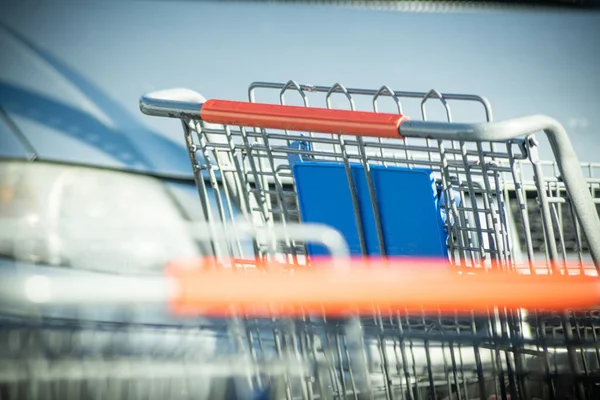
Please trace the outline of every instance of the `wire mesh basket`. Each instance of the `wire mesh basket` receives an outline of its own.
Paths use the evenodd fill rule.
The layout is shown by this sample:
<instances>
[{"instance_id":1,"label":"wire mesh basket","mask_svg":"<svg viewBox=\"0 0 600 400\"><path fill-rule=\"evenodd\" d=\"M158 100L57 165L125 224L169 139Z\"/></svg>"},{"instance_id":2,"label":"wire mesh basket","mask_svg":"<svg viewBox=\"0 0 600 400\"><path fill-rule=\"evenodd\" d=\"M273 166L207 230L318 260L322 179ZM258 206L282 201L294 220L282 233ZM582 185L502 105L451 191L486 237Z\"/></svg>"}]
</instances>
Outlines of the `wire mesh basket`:
<instances>
[{"instance_id":1,"label":"wire mesh basket","mask_svg":"<svg viewBox=\"0 0 600 400\"><path fill-rule=\"evenodd\" d=\"M597 211L597 163L580 164L563 127L554 120L540 115L493 123L490 104L481 96L393 91L387 86L374 90L289 83L254 83L249 88L249 102L210 100L186 89L143 95L140 107L145 114L180 118L206 222L195 230L208 251L205 258L174 261L162 276L126 277L100 275L89 278L53 276L34 270L3 277L3 303L19 311L2 316L0 394L2 398L226 398L551 399L592 399L600 396L600 354L597 343L598 280L596 270L600 257L600 224ZM137 323L129 314L134 308L157 308L177 317L165 324ZM102 323L84 316L86 309L112 306L123 312L120 323ZM482 107L482 122L457 122L454 102ZM534 133L541 131L548 137L555 159L541 161ZM431 101L439 101L442 121L432 121ZM274 103L257 102L258 92L270 93ZM301 104L291 105L291 93L297 93ZM410 100L416 105L417 113L407 112Z\"/></svg>"}]
</instances>

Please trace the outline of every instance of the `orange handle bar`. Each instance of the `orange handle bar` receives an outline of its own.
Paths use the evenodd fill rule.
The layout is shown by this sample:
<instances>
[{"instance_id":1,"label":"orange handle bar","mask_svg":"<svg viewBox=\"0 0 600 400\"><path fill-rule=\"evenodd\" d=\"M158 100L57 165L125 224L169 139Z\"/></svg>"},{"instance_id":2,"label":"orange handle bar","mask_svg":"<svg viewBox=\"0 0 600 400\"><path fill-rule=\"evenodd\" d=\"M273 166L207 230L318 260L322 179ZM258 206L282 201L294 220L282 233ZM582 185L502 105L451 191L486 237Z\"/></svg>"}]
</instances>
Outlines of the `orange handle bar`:
<instances>
[{"instance_id":1,"label":"orange handle bar","mask_svg":"<svg viewBox=\"0 0 600 400\"><path fill-rule=\"evenodd\" d=\"M401 138L399 131L400 125L410 118L400 114L393 114L331 109L245 102L210 99L204 103L200 111L201 119L207 122L228 125L278 129L362 136Z\"/></svg>"},{"instance_id":2,"label":"orange handle bar","mask_svg":"<svg viewBox=\"0 0 600 400\"><path fill-rule=\"evenodd\" d=\"M333 269L327 261L305 269L269 271L260 269L236 270L190 268L190 263L173 264L168 270L171 278L175 280L178 287L177 294L172 300L173 309L178 313L228 314L232 308L256 315L265 315L274 311L288 315L298 315L304 312L323 313L340 316L350 313L372 313L376 308L383 314L398 311L421 312L451 312L462 310L483 313L494 307L549 309L553 310L564 309L591 308L600 305L600 279L594 276L578 275L527 275L511 272L480 272L476 274L460 274L448 267L448 263L427 261L395 262L369 262L368 266L361 261L351 261L348 270Z\"/></svg>"}]
</instances>

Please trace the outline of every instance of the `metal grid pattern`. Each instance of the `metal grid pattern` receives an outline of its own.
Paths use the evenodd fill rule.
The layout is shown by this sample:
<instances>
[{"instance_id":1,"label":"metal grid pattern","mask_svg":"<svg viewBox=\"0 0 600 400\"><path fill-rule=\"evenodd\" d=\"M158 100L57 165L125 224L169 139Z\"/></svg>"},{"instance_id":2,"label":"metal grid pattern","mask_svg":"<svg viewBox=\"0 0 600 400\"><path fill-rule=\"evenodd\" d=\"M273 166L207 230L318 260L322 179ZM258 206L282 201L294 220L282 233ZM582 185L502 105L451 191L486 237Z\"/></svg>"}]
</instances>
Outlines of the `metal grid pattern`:
<instances>
[{"instance_id":1,"label":"metal grid pattern","mask_svg":"<svg viewBox=\"0 0 600 400\"><path fill-rule=\"evenodd\" d=\"M448 241L449 254L454 262L466 265L484 265L509 269L535 261L576 259L589 262L588 248L579 228L573 220L565 188L560 182L556 164L552 161L539 160L535 137L512 140L506 143L451 141L419 138L389 139L352 137L304 132L213 125L190 119L184 126L193 150L192 154L200 185L204 185L207 177L223 205L219 213L224 216L238 204L254 223L267 224L299 220L295 188L289 162L294 159L333 161L348 164L399 166L432 168L437 177L449 210L447 228L452 239ZM422 93L394 91L385 85L378 90L348 89L338 83L330 87L300 85L290 80L287 84L253 83L249 90L249 100L265 102L264 98L283 104L296 104L319 107L374 111L402 112L411 106L419 109L421 119L427 121L432 113L434 120L453 122L453 105L471 119L474 112L465 112L465 103L477 105L481 121L492 121L491 105L484 98L472 95L442 94L434 90ZM591 191L597 192L597 164L583 165ZM290 253L303 253L302 243L289 242ZM380 225L378 226L380 249L385 256ZM461 199L460 206L454 203L453 193L458 193ZM220 188L221 174L225 177L226 189ZM531 205L531 198L535 198L540 206ZM414 120L419 115L410 114Z\"/></svg>"},{"instance_id":2,"label":"metal grid pattern","mask_svg":"<svg viewBox=\"0 0 600 400\"><path fill-rule=\"evenodd\" d=\"M524 325L516 313L503 313L481 318L471 318L464 314L412 317L399 313L393 317L375 317L359 326L346 320L300 319L257 319L237 318L215 323L209 328L178 328L164 326L76 324L66 320L62 327L55 321L35 326L4 325L1 333L3 344L10 335L10 347L3 348L0 366L0 393L3 398L49 399L167 398L186 399L240 398L257 399L265 398L290 399L294 398L459 399L515 398L520 399L592 399L598 396L600 360L597 349L597 316L593 313L571 313L562 317L539 313L527 316L532 324L523 332ZM150 335L155 337L146 347L130 345ZM552 319L557 319L559 327L548 329ZM222 329L222 336L213 334L218 329Z\"/></svg>"},{"instance_id":3,"label":"metal grid pattern","mask_svg":"<svg viewBox=\"0 0 600 400\"><path fill-rule=\"evenodd\" d=\"M563 261L577 259L582 261L589 259L589 245L584 235L569 203L569 196L555 162L543 160L539 162L544 178L542 187L546 194L546 200L549 205L556 248ZM544 232L544 220L540 217L542 213L535 183L532 179L526 179L522 177L523 184L522 189L523 202L530 225L530 230L518 230L519 243L522 249L526 249L530 240L533 253L540 253L548 256L549 249ZM596 205L596 210L600 215L600 164L592 162L581 163L581 167ZM523 222L523 215L520 211L520 203L513 200L517 193L512 192L510 202L515 221L520 226Z\"/></svg>"},{"instance_id":4,"label":"metal grid pattern","mask_svg":"<svg viewBox=\"0 0 600 400\"><path fill-rule=\"evenodd\" d=\"M227 317L171 326L152 326L130 322L108 325L76 318L64 321L46 317L43 309L29 311L28 325L20 318L0 323L0 389L1 398L170 398L325 399L366 398L399 399L591 399L599 397L600 354L597 350L598 318L596 310L559 313L549 311L496 308L481 316L461 309L451 313L420 313L374 309L371 315L332 318L318 314L286 319L273 310L269 318L258 318L232 310ZM538 258L535 223L542 221L545 258L559 261L559 253L585 258L585 245L581 235L575 235L575 243L567 242L569 198L553 166L538 161L536 140L531 136L500 143L435 139L434 124L430 138L379 139L215 125L179 113L207 224L201 227L203 241L208 241L220 268L257 269L256 260L284 261L286 267L306 266L305 244L312 241L322 241L336 258L347 259L347 247L336 238L305 227L299 230L295 182L289 168L290 158L305 157L366 166L374 164L432 168L446 200L449 255L458 267L484 267L509 270ZM249 89L249 101L258 101L258 91L271 92L277 103L290 105L293 92L302 105L380 111L386 109L402 113L413 100L419 113L406 112L414 118L455 120L455 103L477 104L483 121L492 121L492 109L484 98L468 95L392 91L388 86L377 90L349 89L339 84L329 87L255 82ZM598 183L596 165L589 165L588 185L594 191ZM440 106L437 118L430 107L435 100ZM459 206L452 200L454 192L462 198ZM530 204L532 197L538 202L538 210Z\"/></svg>"},{"instance_id":5,"label":"metal grid pattern","mask_svg":"<svg viewBox=\"0 0 600 400\"><path fill-rule=\"evenodd\" d=\"M453 141L415 138L391 139L351 137L304 132L213 125L190 119L184 125L188 141L194 141L192 157L201 187L207 180L226 206L219 210L222 219L237 204L248 219L261 226L299 221L295 184L289 164L293 158L328 160L347 164L358 163L433 168L446 199L452 199L452 191L460 193L461 205L445 202L454 225L447 221L449 254L455 264L510 269L545 259L557 261L575 257L582 263L588 261L585 242L570 210L569 199L554 162L539 160L536 139L531 136L502 143ZM443 316L398 314L397 318L362 317L358 326L366 339L371 388L389 398L485 398L489 396L520 398L592 398L595 394L595 378L600 358L591 348L596 341L595 319L587 316L513 312L491 314L485 319L467 315ZM249 101L256 102L260 91L273 91L272 99L282 105L293 103L292 94L299 105L380 111L385 100L389 111L403 113L403 106L411 101L417 103L422 121L428 120L428 109L434 101L439 101L438 117L454 123L451 103L476 103L480 108L480 120L492 121L491 105L479 96L440 93L434 90L422 93L394 91L385 86L378 90L348 89L338 83L330 87L300 85L291 81L285 84L255 83L249 87ZM335 346L325 353L337 363L338 379L330 381L334 392L357 391L356 383L342 372L346 369L352 379L350 363L344 368L345 338L337 333L334 337ZM284 240L279 249L290 262L298 262L298 254L303 254L303 242ZM588 185L593 194L598 183L596 164L585 164ZM257 242L253 256L264 257L263 245ZM581 347L567 349L574 336ZM572 372L567 379L564 375L565 370Z\"/></svg>"}]
</instances>

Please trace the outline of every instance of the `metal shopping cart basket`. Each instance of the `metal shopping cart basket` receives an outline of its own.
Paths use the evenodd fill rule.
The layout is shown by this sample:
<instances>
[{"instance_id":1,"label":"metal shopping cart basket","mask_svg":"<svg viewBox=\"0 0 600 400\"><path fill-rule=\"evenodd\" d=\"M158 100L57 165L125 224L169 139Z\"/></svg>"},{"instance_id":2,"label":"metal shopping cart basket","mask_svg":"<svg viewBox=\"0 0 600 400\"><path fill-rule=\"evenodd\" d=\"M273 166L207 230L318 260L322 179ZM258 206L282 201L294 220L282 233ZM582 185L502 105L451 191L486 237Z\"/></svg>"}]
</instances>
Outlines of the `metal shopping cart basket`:
<instances>
[{"instance_id":1,"label":"metal shopping cart basket","mask_svg":"<svg viewBox=\"0 0 600 400\"><path fill-rule=\"evenodd\" d=\"M291 80L286 83L252 83L248 89L249 102L207 100L192 92L164 92L142 97L141 108L145 114L181 118L200 195L206 207L211 190L217 198L218 210L204 209L210 223L218 224L231 218L231 209L237 207L245 220L260 226L298 221L325 224L342 232L352 256L393 257L397 256L447 258L455 266L509 271L525 267L532 274L535 265L556 274L570 265L579 265L577 273L584 274L584 263L600 265L600 228L595 197L598 185L593 164L581 165L563 128L551 118L535 116L494 123L490 104L480 96L451 94L399 92L385 86L377 90L349 89L338 83L330 87L301 85ZM407 323L361 318L361 328L398 333L406 329L426 335L434 331L459 333L471 329L481 335L523 335L523 325L507 319L524 318L530 335L580 335L595 329L593 319L572 321L557 315L519 314L499 318L500 329L485 319L462 319L441 322L421 315L405 315ZM325 254L318 246L286 239L279 252L287 262L302 263L303 256L316 257ZM476 103L483 111L480 123L454 123L452 108L456 103ZM540 160L534 132L545 132L555 157L552 163ZM428 369L437 367L440 374L452 372L443 361L431 362L424 352L421 358ZM434 101L443 107L443 122L427 121ZM244 252L240 248L214 249L216 255L239 256ZM264 259L267 242L254 242L254 257ZM422 121L407 118L402 110L415 104ZM388 361L380 338L378 345L384 372ZM497 358L484 368L503 371L503 367L493 365ZM392 112L381 112L385 102L392 103ZM276 104L256 100L260 97L274 99ZM424 386L438 386L431 377ZM420 344L422 351L429 345L426 340ZM481 372L474 380L485 381ZM299 104L291 107L293 96ZM565 323L579 326L568 329ZM475 363L481 371L481 359ZM389 397L395 391L388 386Z\"/></svg>"},{"instance_id":2,"label":"metal shopping cart basket","mask_svg":"<svg viewBox=\"0 0 600 400\"><path fill-rule=\"evenodd\" d=\"M145 114L181 118L199 191L208 221L215 224L234 219L234 209L242 213L245 219L259 225L293 221L324 223L341 231L349 243L352 255L403 256L447 256L455 263L465 266L478 264L509 270L541 259L554 269L569 261L600 263L600 231L598 223L598 164L579 162L565 130L553 118L534 116L492 123L492 111L487 99L472 95L442 94L436 91L422 93L393 91L385 86L378 90L348 89L338 83L330 87L300 85L292 81L285 84L257 82L249 86L249 102L210 100L190 91L179 90L150 94L142 98L141 107ZM455 103L477 104L483 111L480 123L454 123L451 106ZM539 130L546 134L555 158L551 161L540 160L535 134ZM403 115L403 104L412 101L417 105L422 122ZM428 122L434 100L443 106L443 122ZM256 103L256 97L269 92L274 92L278 104ZM392 100L394 113L379 112L386 98ZM301 100L301 106L285 106L294 92ZM288 256L307 249L289 243ZM228 254L242 254L239 249L213 249ZM321 250L311 247L307 252L318 255ZM309 107L309 102L321 101L317 107ZM365 104L370 110L358 111Z\"/></svg>"},{"instance_id":3,"label":"metal shopping cart basket","mask_svg":"<svg viewBox=\"0 0 600 400\"><path fill-rule=\"evenodd\" d=\"M210 329L194 331L192 336L211 341L212 353L196 342L182 342L181 360L147 355L139 359L114 360L85 354L89 373L102 379L79 376L74 393L82 393L83 380L89 392L105 398L108 382L120 381L121 396L156 395L143 389L150 376L176 387L162 397L180 396L301 398L520 399L596 398L599 394L600 353L597 347L597 269L600 261L600 226L594 198L600 183L595 176L598 165L580 163L561 124L543 115L493 123L490 104L480 96L392 91L389 87L373 90L301 85L290 83L252 83L248 102L208 100L189 90L171 90L142 96L140 107L145 114L181 119L206 223L199 228L211 247L207 258L173 264L168 277L115 283L72 293L74 283L43 278L33 282L53 294L35 302L80 302L99 294L103 301L171 302L176 311L212 317ZM478 104L483 110L483 123L453 122L453 102ZM13 384L37 375L48 381L64 381L66 377L53 377L47 365L28 364L12 377ZM555 159L550 162L540 161L534 132L545 132ZM433 100L441 104L445 121L428 121ZM423 120L409 119L403 110L413 100ZM270 95L280 104L256 102L258 95ZM31 277L21 277L14 288L31 287ZM202 392L200 381L223 390ZM80 358L69 359L74 370L85 364ZM142 296L130 292L130 284L145 289ZM225 376L227 384L215 385L214 375ZM385 100L394 107L393 112L382 112ZM302 104L289 105L293 91Z\"/></svg>"}]
</instances>

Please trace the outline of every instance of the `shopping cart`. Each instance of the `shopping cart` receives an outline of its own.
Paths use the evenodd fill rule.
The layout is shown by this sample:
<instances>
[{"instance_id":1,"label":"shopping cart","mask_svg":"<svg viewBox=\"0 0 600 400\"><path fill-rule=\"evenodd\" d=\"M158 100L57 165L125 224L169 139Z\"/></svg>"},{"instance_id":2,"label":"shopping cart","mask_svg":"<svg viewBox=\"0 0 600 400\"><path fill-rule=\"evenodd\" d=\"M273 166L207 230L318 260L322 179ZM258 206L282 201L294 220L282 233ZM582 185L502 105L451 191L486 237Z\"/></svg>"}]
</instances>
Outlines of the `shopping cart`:
<instances>
[{"instance_id":1,"label":"shopping cart","mask_svg":"<svg viewBox=\"0 0 600 400\"><path fill-rule=\"evenodd\" d=\"M434 91L420 93L393 91L385 86L378 90L348 89L338 83L330 87L300 85L292 81L284 84L259 82L249 85L249 102L208 100L188 90L165 91L144 96L140 104L145 114L181 118L203 207L210 224L220 224L230 220L236 207L254 224L268 226L275 222L297 221L323 223L342 231L354 255L385 256L448 256L454 264L510 269L544 259L549 267L556 270L570 261L600 263L600 232L597 212L600 164L580 164L565 131L559 123L549 117L533 116L492 123L492 111L487 99L472 95L444 94ZM476 104L483 110L481 123L454 123L451 108L453 103ZM555 158L552 162L539 159L537 142L533 134L539 131L545 132ZM301 253L320 254L321 250L290 242L283 253L291 257ZM427 121L433 100L442 104L445 122ZM411 100L418 107L422 122L402 115L404 103ZM269 91L274 92L280 104L255 103L259 91L268 99ZM213 249L218 256L243 255L239 248ZM393 100L394 113L378 113L385 98ZM305 107L286 106L292 91ZM209 210L211 192L218 198L218 210ZM262 256L258 244L249 258ZM364 103L371 108L371 112L357 111ZM335 99L345 110L333 109ZM320 99L320 108L307 106Z\"/></svg>"},{"instance_id":2,"label":"shopping cart","mask_svg":"<svg viewBox=\"0 0 600 400\"><path fill-rule=\"evenodd\" d=\"M399 92L385 86L377 90L349 89L338 83L330 87L301 85L291 80L286 83L252 83L248 89L249 102L210 100L186 90L153 93L142 98L141 109L145 114L181 118L201 200L212 191L224 206L210 211L207 200L202 201L209 224L228 220L233 206L239 208L247 221L260 226L298 221L325 224L340 231L348 243L351 255L366 257L443 257L464 271L526 271L531 274L596 273L584 268L585 263L600 267L600 225L595 198L599 181L594 175L599 165L580 164L563 127L550 117L534 116L493 123L491 107L481 96L455 94ZM398 395L390 373L390 360L396 360L396 366L411 364L397 354L385 354L395 335L398 341L407 330L420 336L419 344L410 343L413 371L397 372L406 378L406 387L426 387L425 391L403 392L403 396L484 398L488 395L486 383L505 396L529 398L526 381L536 374L544 383L538 397L560 397L567 392L549 377L558 372L528 371L516 344L507 353L497 342L499 337L525 338L539 350L550 335L564 341L561 350L553 352L553 357L562 357L560 372L569 376L577 397L594 396L598 360L587 360L594 351L568 349L567 342L596 329L590 312L581 316L513 310L484 318L444 318L405 313L406 322L373 317L360 319L370 359L379 358L386 396ZM440 331L447 341L452 334L462 335L469 331L474 376L457 379L457 363L450 367L447 345L436 333ZM325 253L314 245L286 239L277 255L287 263L302 264ZM482 123L454 123L451 103L476 103L483 109ZM244 255L240 248L214 249L215 256L272 260L263 250L267 243L254 242L254 253ZM535 132L545 132L555 159L550 163L540 160ZM480 356L476 337L488 337L495 349L485 361ZM442 105L444 122L430 122L427 117L433 100ZM407 118L402 111L412 99L419 108L422 121ZM478 395L456 389L470 379L478 386ZM577 371L579 361L586 364L587 390ZM438 348L433 360L429 351L432 337L436 337ZM393 104L392 112L381 112L385 98ZM277 104L256 101L259 95L270 96ZM289 106L291 93L301 102L296 106ZM370 110L358 111L363 104Z\"/></svg>"},{"instance_id":3,"label":"shopping cart","mask_svg":"<svg viewBox=\"0 0 600 400\"><path fill-rule=\"evenodd\" d=\"M181 260L170 265L166 277L105 280L92 284L43 276L20 275L10 279L4 292L11 302L37 305L33 310L55 303L170 304L174 312L204 318L194 326L155 330L163 340L171 333L177 350L142 347L136 334L115 353L106 350L120 341L84 340L87 329L36 318L33 326L3 325L6 345L0 394L35 397L284 398L530 399L593 398L600 396L600 352L597 345L599 300L597 270L600 258L600 228L595 197L599 184L596 164L580 164L562 126L543 115L493 123L490 104L482 97L456 94L398 92L386 87L373 90L288 84L252 83L248 102L208 100L188 90L171 90L142 96L141 109L146 114L181 119L206 223L196 229L201 240L210 242L210 253L200 260ZM484 123L453 123L451 102L482 105ZM545 131L556 159L549 164L539 158L535 132ZM114 337L148 329L131 323L105 329ZM60 329L67 331L68 354L50 351ZM446 122L427 121L433 99L441 103ZM407 118L403 113L411 99L416 102L422 121ZM258 94L273 94L279 104L256 103ZM301 106L289 106L291 91L299 95ZM382 112L384 99L390 100L395 112ZM322 108L307 106L320 99Z\"/></svg>"}]
</instances>

